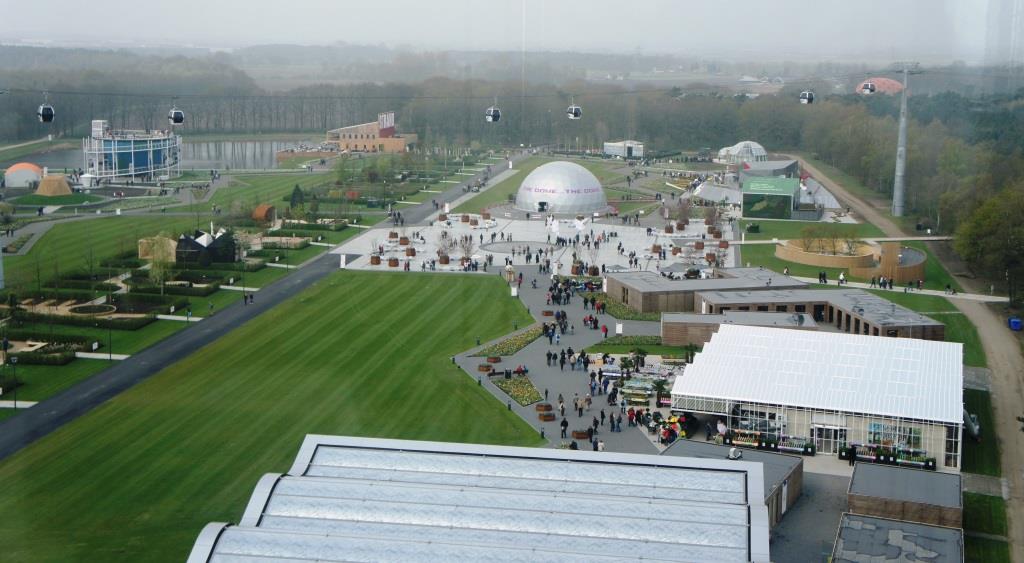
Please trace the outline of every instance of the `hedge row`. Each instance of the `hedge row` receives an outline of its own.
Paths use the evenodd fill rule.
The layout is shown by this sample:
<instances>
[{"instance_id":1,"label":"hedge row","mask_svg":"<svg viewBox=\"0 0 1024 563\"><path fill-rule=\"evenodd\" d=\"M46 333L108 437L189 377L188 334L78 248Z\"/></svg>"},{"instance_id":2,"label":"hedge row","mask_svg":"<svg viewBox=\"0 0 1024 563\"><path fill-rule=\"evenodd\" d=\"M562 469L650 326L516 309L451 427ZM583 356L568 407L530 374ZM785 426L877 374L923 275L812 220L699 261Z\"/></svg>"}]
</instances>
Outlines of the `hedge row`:
<instances>
[{"instance_id":1,"label":"hedge row","mask_svg":"<svg viewBox=\"0 0 1024 563\"><path fill-rule=\"evenodd\" d=\"M118 330L137 330L155 321L155 316L151 315L134 318L118 318L108 319L89 316L65 315L50 315L28 312L20 309L13 311L13 317L16 322L23 323L49 323L74 326L107 328Z\"/></svg>"},{"instance_id":2,"label":"hedge row","mask_svg":"<svg viewBox=\"0 0 1024 563\"><path fill-rule=\"evenodd\" d=\"M71 344L86 346L90 342L89 338L84 336L71 334L50 334L42 331L32 330L12 329L7 332L7 337L9 340L22 341L32 340L52 343Z\"/></svg>"},{"instance_id":3,"label":"hedge row","mask_svg":"<svg viewBox=\"0 0 1024 563\"><path fill-rule=\"evenodd\" d=\"M347 224L331 224L309 223L303 223L299 224L295 224L295 228L298 229L308 231L339 231L347 228ZM286 223L281 230L287 232L289 225Z\"/></svg>"},{"instance_id":4,"label":"hedge row","mask_svg":"<svg viewBox=\"0 0 1024 563\"><path fill-rule=\"evenodd\" d=\"M60 366L65 365L75 360L75 352L70 350L61 350L63 351L49 353L45 352L30 352L12 353L9 357L17 358L19 364Z\"/></svg>"},{"instance_id":5,"label":"hedge row","mask_svg":"<svg viewBox=\"0 0 1024 563\"><path fill-rule=\"evenodd\" d=\"M101 292L113 292L120 289L118 285L85 280L63 279L48 282L43 286L48 289L90 290Z\"/></svg>"},{"instance_id":6,"label":"hedge row","mask_svg":"<svg viewBox=\"0 0 1024 563\"><path fill-rule=\"evenodd\" d=\"M164 285L163 292L165 296L175 295L179 296L204 297L211 295L220 289L220 283L216 282L208 285L196 286ZM161 295L161 288L156 285L139 285L132 288L132 294L150 294Z\"/></svg>"}]
</instances>

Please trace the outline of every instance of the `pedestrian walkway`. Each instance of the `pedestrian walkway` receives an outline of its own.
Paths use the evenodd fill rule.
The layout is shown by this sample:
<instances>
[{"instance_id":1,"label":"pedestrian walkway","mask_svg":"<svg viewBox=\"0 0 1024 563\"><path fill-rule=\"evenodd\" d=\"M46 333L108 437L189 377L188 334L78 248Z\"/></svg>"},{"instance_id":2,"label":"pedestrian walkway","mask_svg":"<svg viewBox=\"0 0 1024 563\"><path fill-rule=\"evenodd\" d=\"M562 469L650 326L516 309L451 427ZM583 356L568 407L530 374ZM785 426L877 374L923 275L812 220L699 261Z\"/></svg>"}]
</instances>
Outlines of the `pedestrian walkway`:
<instances>
[{"instance_id":1,"label":"pedestrian walkway","mask_svg":"<svg viewBox=\"0 0 1024 563\"><path fill-rule=\"evenodd\" d=\"M94 352L76 352L74 357L81 359L90 359L107 360L122 361L128 359L131 355L121 354L113 354Z\"/></svg>"},{"instance_id":2,"label":"pedestrian walkway","mask_svg":"<svg viewBox=\"0 0 1024 563\"><path fill-rule=\"evenodd\" d=\"M203 317L194 316L178 315L163 314L159 314L155 317L160 320L164 320L182 322L189 322L194 323L203 320Z\"/></svg>"},{"instance_id":3,"label":"pedestrian walkway","mask_svg":"<svg viewBox=\"0 0 1024 563\"><path fill-rule=\"evenodd\" d=\"M963 299L972 301L998 303L1005 303L1009 301L1007 297L978 294L959 293L953 294L948 294L943 291L923 289L919 290L915 288L908 293L945 297L951 299ZM869 283L847 281L842 287L846 287L864 289L879 289L871 287ZM790 276L795 279L813 284L818 284L819 280L808 277ZM891 292L900 292L901 288L897 285Z\"/></svg>"},{"instance_id":4,"label":"pedestrian walkway","mask_svg":"<svg viewBox=\"0 0 1024 563\"><path fill-rule=\"evenodd\" d=\"M16 408L20 410L21 409L29 408L34 406L38 403L36 401L32 401L18 400L16 403ZM15 408L15 401L11 400L0 400L0 408L11 409Z\"/></svg>"},{"instance_id":5,"label":"pedestrian walkway","mask_svg":"<svg viewBox=\"0 0 1024 563\"><path fill-rule=\"evenodd\" d=\"M580 416L571 410L574 397L585 397L589 392L589 372L546 365L545 355L548 350L557 352L571 347L576 351L589 349L603 340L601 331L583 328L581 318L594 311L583 309L581 297L574 297L568 306L546 306L546 293L550 281L548 275L539 274L537 266L517 266L517 271L523 272L524 282L520 288L519 297L536 322L553 322L553 317L544 317L542 312L547 309L566 310L570 325L576 325L572 333L560 336L560 342L556 345L541 337L514 355L502 357L502 362L495 365L495 370L514 369L521 364L528 369L530 378L540 392L556 410L556 421L540 422L534 405L520 406L490 382L489 378L477 370L478 365L485 362L485 358L459 354L455 359L459 366L533 427L548 440L548 447L558 447L572 439L560 439L562 417L558 415L558 395L562 394L566 407L566 419L569 423L569 434L574 430L585 430L597 418L599 422L597 438L605 442L606 451L657 454L659 449L642 428L628 426L625 415L617 405L607 405L607 395L598 395L592 398L592 406ZM618 321L609 315L598 315L600 324L609 326L609 333L613 335L616 322L622 322L624 335L660 335L660 322ZM613 414L623 416L622 432L611 433L609 423L600 424L602 409L606 416ZM585 440L576 440L581 450L592 447ZM507 334L491 343L483 343L478 349L505 339ZM537 279L538 289L532 289L530 281Z\"/></svg>"},{"instance_id":6,"label":"pedestrian walkway","mask_svg":"<svg viewBox=\"0 0 1024 563\"><path fill-rule=\"evenodd\" d=\"M971 473L962 472L961 474L964 491L974 493L994 496L1006 499L1009 499L1009 490L1007 481L1001 478Z\"/></svg>"}]
</instances>

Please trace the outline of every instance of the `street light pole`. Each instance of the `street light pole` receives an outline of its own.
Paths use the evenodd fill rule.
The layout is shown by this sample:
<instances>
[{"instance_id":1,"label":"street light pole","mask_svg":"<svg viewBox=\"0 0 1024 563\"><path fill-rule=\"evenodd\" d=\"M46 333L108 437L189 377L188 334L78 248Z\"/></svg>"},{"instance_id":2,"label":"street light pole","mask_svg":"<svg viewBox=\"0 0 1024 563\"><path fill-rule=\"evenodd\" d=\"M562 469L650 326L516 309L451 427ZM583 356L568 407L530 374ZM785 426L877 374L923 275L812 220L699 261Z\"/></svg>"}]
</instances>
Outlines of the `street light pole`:
<instances>
[{"instance_id":1,"label":"street light pole","mask_svg":"<svg viewBox=\"0 0 1024 563\"><path fill-rule=\"evenodd\" d=\"M16 367L18 358L15 356L10 358L11 363L13 371L13 376L12 374L14 389L13 388L14 396L14 410L16 411L18 407L17 404L17 386L18 388L16 373Z\"/></svg>"}]
</instances>

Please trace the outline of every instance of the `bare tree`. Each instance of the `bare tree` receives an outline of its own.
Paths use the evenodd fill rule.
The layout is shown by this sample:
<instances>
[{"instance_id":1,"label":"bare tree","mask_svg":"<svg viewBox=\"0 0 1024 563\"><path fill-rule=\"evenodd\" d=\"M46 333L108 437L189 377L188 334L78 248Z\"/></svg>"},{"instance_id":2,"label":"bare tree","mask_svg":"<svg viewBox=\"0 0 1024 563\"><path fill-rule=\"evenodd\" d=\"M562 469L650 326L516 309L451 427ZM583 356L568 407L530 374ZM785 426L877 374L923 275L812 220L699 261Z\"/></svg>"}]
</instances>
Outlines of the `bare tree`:
<instances>
[{"instance_id":1,"label":"bare tree","mask_svg":"<svg viewBox=\"0 0 1024 563\"><path fill-rule=\"evenodd\" d=\"M462 253L464 259L470 260L476 247L476 244L472 235L468 235L460 238L459 241L458 246Z\"/></svg>"},{"instance_id":2,"label":"bare tree","mask_svg":"<svg viewBox=\"0 0 1024 563\"><path fill-rule=\"evenodd\" d=\"M151 280L160 286L161 295L164 294L165 283L170 277L175 257L173 252L167 242L172 240L167 233L161 233L152 239L150 270L149 275Z\"/></svg>"}]
</instances>

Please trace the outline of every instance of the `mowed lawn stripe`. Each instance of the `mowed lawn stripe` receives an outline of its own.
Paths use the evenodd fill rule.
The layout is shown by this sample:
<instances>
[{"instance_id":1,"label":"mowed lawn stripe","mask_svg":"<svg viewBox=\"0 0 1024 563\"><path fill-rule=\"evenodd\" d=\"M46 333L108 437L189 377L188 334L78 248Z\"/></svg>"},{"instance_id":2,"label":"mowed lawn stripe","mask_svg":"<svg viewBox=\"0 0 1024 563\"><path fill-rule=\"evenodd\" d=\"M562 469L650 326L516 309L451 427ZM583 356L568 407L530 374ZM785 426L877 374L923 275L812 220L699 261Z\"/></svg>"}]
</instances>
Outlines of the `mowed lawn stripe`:
<instances>
[{"instance_id":1,"label":"mowed lawn stripe","mask_svg":"<svg viewBox=\"0 0 1024 563\"><path fill-rule=\"evenodd\" d=\"M320 433L531 445L539 443L532 429L450 363L450 356L473 345L477 337L490 340L510 331L514 320L524 326L530 319L521 304L507 295L507 285L495 276L346 272L339 272L46 437L0 464L0 540L6 545L5 560L57 561L78 560L129 561L182 561L203 524L210 521L237 521L260 474L287 471L305 433Z\"/></svg>"}]
</instances>

